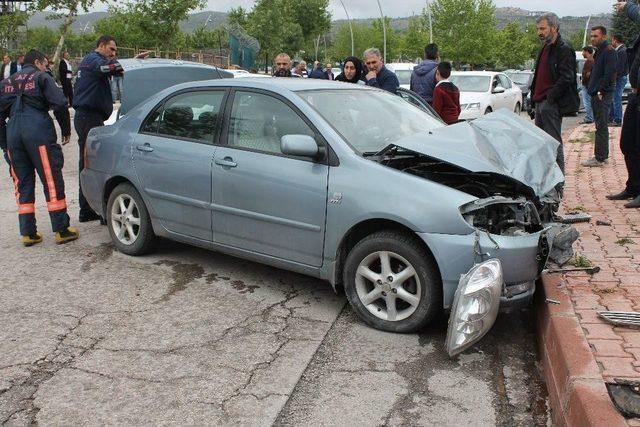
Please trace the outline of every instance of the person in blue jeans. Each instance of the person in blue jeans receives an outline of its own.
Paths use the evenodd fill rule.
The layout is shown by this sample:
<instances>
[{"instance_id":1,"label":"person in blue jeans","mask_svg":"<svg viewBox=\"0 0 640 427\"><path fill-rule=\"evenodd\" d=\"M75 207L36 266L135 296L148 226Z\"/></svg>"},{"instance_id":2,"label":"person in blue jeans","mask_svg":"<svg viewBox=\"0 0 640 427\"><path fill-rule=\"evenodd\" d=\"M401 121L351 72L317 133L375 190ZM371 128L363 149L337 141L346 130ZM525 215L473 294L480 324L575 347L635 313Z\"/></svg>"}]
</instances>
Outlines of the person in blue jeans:
<instances>
[{"instance_id":1,"label":"person in blue jeans","mask_svg":"<svg viewBox=\"0 0 640 427\"><path fill-rule=\"evenodd\" d=\"M591 97L588 92L589 81L593 67L594 48L590 46L587 46L583 48L582 54L585 61L582 73L581 81L582 85L581 90L581 95L585 109L585 117L581 124L590 124L594 122L593 111L591 101Z\"/></svg>"},{"instance_id":2,"label":"person in blue jeans","mask_svg":"<svg viewBox=\"0 0 640 427\"><path fill-rule=\"evenodd\" d=\"M612 46L615 50L617 55L616 80L616 84L614 94L613 103L610 109L609 123L613 126L621 126L623 116L622 101L623 93L628 81L629 68L627 50L622 38L620 35L612 35Z\"/></svg>"}]
</instances>

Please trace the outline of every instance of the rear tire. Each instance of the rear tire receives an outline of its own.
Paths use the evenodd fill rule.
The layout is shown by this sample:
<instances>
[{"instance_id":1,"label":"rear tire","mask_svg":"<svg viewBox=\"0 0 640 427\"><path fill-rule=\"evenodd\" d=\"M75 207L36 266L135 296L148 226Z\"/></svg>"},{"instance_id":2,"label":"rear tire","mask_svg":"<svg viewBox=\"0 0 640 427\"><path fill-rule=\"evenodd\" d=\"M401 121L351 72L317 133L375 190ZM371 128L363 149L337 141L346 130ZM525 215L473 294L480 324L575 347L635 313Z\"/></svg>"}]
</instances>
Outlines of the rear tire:
<instances>
[{"instance_id":1,"label":"rear tire","mask_svg":"<svg viewBox=\"0 0 640 427\"><path fill-rule=\"evenodd\" d=\"M441 279L432 257L418 240L409 234L392 231L381 231L373 234L363 239L351 250L346 259L343 277L347 298L357 315L367 324L377 329L390 332L407 333L420 330L442 311L442 288Z\"/></svg>"},{"instance_id":2,"label":"rear tire","mask_svg":"<svg viewBox=\"0 0 640 427\"><path fill-rule=\"evenodd\" d=\"M156 237L153 231L149 214L142 198L138 191L130 183L122 183L115 188L110 195L107 203L106 220L111 238L117 250L125 254L135 256L146 254L152 250Z\"/></svg>"},{"instance_id":3,"label":"rear tire","mask_svg":"<svg viewBox=\"0 0 640 427\"><path fill-rule=\"evenodd\" d=\"M521 106L520 102L517 102L514 110L514 113L518 115L521 113Z\"/></svg>"}]
</instances>

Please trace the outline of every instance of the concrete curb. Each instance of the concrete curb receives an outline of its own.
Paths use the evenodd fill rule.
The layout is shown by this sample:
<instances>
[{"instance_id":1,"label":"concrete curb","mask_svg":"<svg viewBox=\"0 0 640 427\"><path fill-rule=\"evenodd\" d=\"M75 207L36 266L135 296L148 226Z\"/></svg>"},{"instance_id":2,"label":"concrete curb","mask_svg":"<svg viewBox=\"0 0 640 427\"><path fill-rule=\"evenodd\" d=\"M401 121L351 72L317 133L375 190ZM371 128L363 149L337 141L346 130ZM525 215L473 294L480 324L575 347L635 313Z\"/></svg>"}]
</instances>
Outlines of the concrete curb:
<instances>
[{"instance_id":1,"label":"concrete curb","mask_svg":"<svg viewBox=\"0 0 640 427\"><path fill-rule=\"evenodd\" d=\"M541 285L536 297L536 326L537 342L543 369L543 378L547 386L554 426L605 426L610 427L627 426L627 422L613 405L608 394L602 375L576 315L568 292L562 284L562 276L558 274L545 274L540 281ZM560 304L546 304L546 298L560 302Z\"/></svg>"}]
</instances>

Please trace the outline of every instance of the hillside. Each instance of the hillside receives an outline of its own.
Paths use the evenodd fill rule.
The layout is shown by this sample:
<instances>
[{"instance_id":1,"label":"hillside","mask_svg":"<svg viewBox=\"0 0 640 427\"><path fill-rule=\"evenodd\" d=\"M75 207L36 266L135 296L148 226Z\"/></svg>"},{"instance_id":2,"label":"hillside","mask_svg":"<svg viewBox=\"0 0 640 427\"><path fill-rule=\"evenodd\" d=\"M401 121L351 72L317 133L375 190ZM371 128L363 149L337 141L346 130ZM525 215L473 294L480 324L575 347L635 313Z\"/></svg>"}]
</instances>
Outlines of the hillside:
<instances>
[{"instance_id":1,"label":"hillside","mask_svg":"<svg viewBox=\"0 0 640 427\"><path fill-rule=\"evenodd\" d=\"M203 26L209 17L208 28L214 28L224 24L227 14L222 12L204 11L189 15L189 19L181 23L181 29L188 33L198 27ZM496 8L496 15L499 29L508 23L515 21L525 25L535 23L535 18L542 13L518 8ZM91 30L92 25L98 20L108 16L108 12L95 12L78 16L71 30L75 32L81 32L86 29ZM47 19L53 15L49 12L41 12L33 15L28 22L28 27L45 26L53 29L59 28L62 23L62 19ZM587 17L572 17L561 17L561 32L565 34L572 34L584 28ZM404 17L400 18L391 18L391 27L397 31L405 31L411 17ZM603 25L607 27L611 25L612 19L611 14L606 14L592 17L591 25ZM346 24L346 20L337 20L333 22L332 33L340 26ZM376 18L358 19L353 21L361 24L371 24Z\"/></svg>"}]
</instances>

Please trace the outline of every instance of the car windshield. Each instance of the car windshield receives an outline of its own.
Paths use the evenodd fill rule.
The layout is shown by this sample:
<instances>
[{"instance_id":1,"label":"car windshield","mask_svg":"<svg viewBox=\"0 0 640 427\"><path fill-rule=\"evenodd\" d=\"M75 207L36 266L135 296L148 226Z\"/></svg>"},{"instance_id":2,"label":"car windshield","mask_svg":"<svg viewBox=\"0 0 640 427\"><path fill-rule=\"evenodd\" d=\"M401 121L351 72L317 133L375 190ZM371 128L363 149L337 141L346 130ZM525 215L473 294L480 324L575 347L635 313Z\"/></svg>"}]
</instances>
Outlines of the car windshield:
<instances>
[{"instance_id":1,"label":"car windshield","mask_svg":"<svg viewBox=\"0 0 640 427\"><path fill-rule=\"evenodd\" d=\"M397 76L399 80L400 85L408 85L410 84L411 74L412 74L412 70L396 70L395 73Z\"/></svg>"},{"instance_id":2,"label":"car windshield","mask_svg":"<svg viewBox=\"0 0 640 427\"><path fill-rule=\"evenodd\" d=\"M451 75L449 80L453 83L459 88L460 92L485 92L489 91L489 89L491 78L490 76L466 75Z\"/></svg>"},{"instance_id":3,"label":"car windshield","mask_svg":"<svg viewBox=\"0 0 640 427\"><path fill-rule=\"evenodd\" d=\"M444 126L444 124L422 110L414 106L399 96L384 91L348 89L344 90L326 89L296 92L300 97L314 108L356 151L362 154L376 153L403 138L412 135L429 131Z\"/></svg>"},{"instance_id":4,"label":"car windshield","mask_svg":"<svg viewBox=\"0 0 640 427\"><path fill-rule=\"evenodd\" d=\"M515 84L520 85L528 85L532 75L532 73L521 73L507 72L505 73Z\"/></svg>"}]
</instances>

